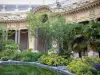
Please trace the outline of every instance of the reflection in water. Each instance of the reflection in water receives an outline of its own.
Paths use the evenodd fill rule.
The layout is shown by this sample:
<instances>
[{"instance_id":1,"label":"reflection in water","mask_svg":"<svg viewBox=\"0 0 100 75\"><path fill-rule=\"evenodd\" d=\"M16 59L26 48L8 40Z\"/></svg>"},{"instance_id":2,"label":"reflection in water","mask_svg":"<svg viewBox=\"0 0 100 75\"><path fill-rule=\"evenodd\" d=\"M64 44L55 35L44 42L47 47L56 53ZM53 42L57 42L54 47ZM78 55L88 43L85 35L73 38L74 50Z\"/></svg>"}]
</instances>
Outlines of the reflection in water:
<instances>
[{"instance_id":1,"label":"reflection in water","mask_svg":"<svg viewBox=\"0 0 100 75\"><path fill-rule=\"evenodd\" d=\"M53 72L49 70L43 69L42 68L30 65L0 65L0 75L64 75L56 72Z\"/></svg>"}]
</instances>

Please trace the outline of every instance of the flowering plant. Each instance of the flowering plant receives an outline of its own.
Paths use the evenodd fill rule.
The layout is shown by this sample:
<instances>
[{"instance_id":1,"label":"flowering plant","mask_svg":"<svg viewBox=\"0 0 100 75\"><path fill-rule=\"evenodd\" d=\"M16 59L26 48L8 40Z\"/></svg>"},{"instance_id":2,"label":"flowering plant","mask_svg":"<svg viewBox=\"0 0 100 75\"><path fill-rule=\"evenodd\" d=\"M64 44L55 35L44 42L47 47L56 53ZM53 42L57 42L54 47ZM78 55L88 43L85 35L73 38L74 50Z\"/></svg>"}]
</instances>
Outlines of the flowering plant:
<instances>
[{"instance_id":1,"label":"flowering plant","mask_svg":"<svg viewBox=\"0 0 100 75\"><path fill-rule=\"evenodd\" d=\"M100 70L100 64L96 64L94 67L98 70Z\"/></svg>"}]
</instances>

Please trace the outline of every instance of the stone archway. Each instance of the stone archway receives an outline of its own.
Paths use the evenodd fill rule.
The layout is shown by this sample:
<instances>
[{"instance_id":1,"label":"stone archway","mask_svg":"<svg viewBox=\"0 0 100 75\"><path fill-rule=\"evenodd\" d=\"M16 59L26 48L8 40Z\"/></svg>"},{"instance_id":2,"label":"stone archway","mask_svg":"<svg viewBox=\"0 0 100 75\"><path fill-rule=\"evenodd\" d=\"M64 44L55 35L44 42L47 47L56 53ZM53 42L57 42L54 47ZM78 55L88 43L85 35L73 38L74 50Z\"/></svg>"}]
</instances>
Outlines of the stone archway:
<instances>
[{"instance_id":1,"label":"stone archway","mask_svg":"<svg viewBox=\"0 0 100 75\"><path fill-rule=\"evenodd\" d=\"M48 48L45 46L47 46L45 42L45 39L44 38L40 38L37 32L42 32L40 30L38 31L36 31L35 42L35 50L37 50L41 52L46 52ZM33 13L34 14L39 15L37 14L44 13L43 15L43 19L42 22L45 23L46 22L48 17L48 13L51 13L52 12L50 8L47 6L41 6L37 8L36 8Z\"/></svg>"}]
</instances>

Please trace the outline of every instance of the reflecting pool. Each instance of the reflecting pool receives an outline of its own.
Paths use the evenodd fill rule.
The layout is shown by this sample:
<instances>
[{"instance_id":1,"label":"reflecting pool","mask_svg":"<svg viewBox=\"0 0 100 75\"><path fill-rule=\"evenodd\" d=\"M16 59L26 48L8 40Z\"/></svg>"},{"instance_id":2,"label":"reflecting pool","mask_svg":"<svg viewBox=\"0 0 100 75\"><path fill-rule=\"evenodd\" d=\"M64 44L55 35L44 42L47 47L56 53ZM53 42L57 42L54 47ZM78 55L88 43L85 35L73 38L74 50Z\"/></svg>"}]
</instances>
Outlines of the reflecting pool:
<instances>
[{"instance_id":1,"label":"reflecting pool","mask_svg":"<svg viewBox=\"0 0 100 75\"><path fill-rule=\"evenodd\" d=\"M65 75L60 73L61 72L56 72L49 70L41 68L36 66L28 65L0 65L0 75Z\"/></svg>"}]
</instances>

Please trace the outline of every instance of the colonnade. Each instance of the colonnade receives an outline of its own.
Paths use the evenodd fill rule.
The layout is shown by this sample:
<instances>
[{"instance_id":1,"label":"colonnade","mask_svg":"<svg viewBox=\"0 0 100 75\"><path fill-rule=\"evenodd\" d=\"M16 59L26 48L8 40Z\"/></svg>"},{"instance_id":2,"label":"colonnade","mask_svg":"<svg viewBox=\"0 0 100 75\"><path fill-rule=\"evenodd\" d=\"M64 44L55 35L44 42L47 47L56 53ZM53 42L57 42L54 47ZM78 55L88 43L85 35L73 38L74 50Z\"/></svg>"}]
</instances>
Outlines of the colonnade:
<instances>
[{"instance_id":1,"label":"colonnade","mask_svg":"<svg viewBox=\"0 0 100 75\"><path fill-rule=\"evenodd\" d=\"M26 29L25 30L23 29L22 30L14 30L14 37L13 37L14 39L13 39L15 41L15 43L17 43L19 45L18 50L24 49L21 46L22 46L22 44L26 46L25 48L28 49L29 48L29 33L28 33L28 30ZM7 40L9 36L8 35L9 30L7 31L7 35L6 36L7 37ZM20 43L23 42L23 43ZM24 32L22 33L22 32ZM11 30L12 31L12 30ZM23 30L24 30L24 31ZM24 36L23 35L24 35ZM9 38L10 39L10 38ZM21 41L22 40L22 41ZM26 44L27 43L27 44Z\"/></svg>"}]
</instances>

